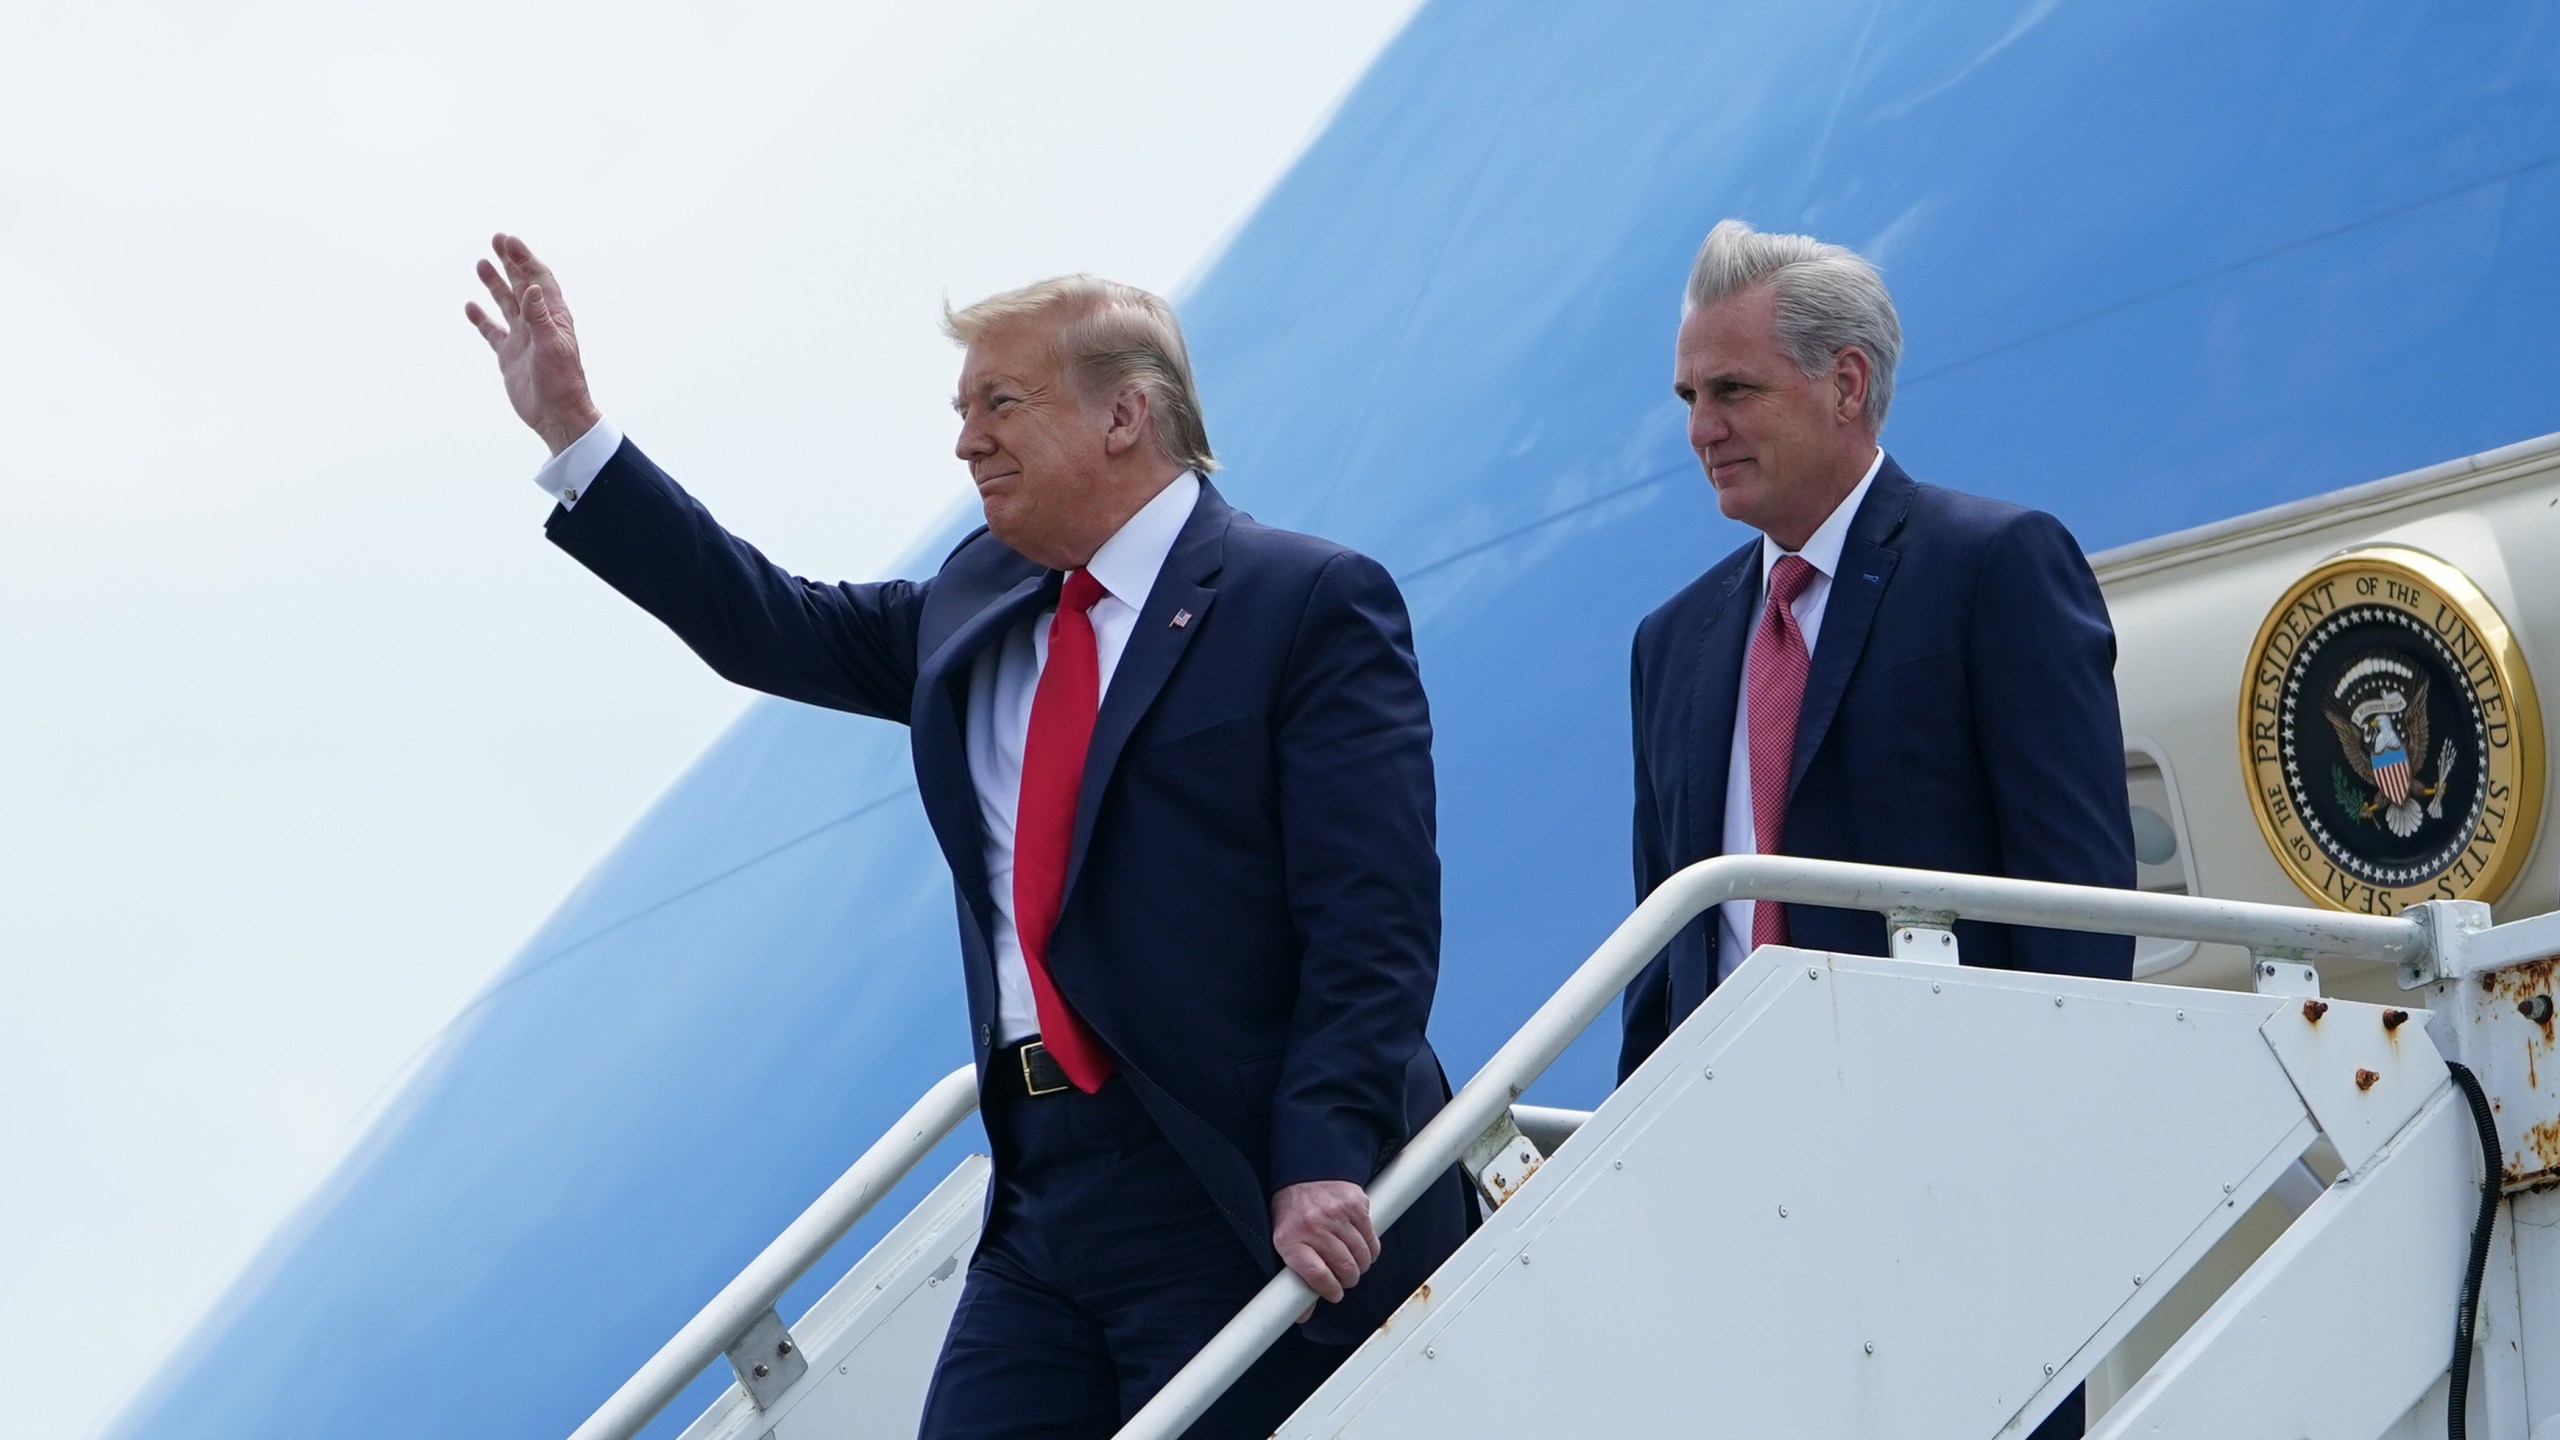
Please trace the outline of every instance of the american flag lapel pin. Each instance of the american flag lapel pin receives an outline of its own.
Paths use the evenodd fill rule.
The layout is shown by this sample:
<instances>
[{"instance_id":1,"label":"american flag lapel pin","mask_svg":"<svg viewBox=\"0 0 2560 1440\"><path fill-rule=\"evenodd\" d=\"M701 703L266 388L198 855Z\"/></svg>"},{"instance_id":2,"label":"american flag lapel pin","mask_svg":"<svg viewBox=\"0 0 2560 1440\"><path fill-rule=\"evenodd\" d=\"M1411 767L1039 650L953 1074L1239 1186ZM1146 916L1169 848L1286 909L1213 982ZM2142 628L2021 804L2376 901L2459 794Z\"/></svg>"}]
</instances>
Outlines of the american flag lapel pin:
<instances>
[{"instance_id":1,"label":"american flag lapel pin","mask_svg":"<svg viewBox=\"0 0 2560 1440\"><path fill-rule=\"evenodd\" d=\"M1169 623L1171 628L1180 629L1186 627L1191 618L1191 613L1186 609L1177 609Z\"/></svg>"}]
</instances>

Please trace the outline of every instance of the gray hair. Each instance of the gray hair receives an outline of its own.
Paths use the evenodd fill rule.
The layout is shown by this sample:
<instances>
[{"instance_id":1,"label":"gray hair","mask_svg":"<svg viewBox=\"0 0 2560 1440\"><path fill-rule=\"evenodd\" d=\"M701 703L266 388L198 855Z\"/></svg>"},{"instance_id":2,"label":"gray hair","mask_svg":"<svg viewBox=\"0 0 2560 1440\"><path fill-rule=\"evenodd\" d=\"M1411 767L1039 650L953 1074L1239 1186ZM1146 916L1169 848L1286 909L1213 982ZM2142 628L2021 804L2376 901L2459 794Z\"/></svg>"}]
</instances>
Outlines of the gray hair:
<instances>
[{"instance_id":1,"label":"gray hair","mask_svg":"<svg viewBox=\"0 0 2560 1440\"><path fill-rule=\"evenodd\" d=\"M964 347L986 332L1029 320L1058 319L1057 357L1087 397L1115 394L1133 385L1149 398L1155 443L1169 458L1204 475L1218 468L1208 443L1202 409L1182 333L1169 305L1159 297L1140 288L1082 273L1045 280L1003 292L956 311L944 303L943 331Z\"/></svg>"},{"instance_id":2,"label":"gray hair","mask_svg":"<svg viewBox=\"0 0 2560 1440\"><path fill-rule=\"evenodd\" d=\"M1865 415L1872 433L1881 432L1891 402L1901 340L1897 314L1879 272L1870 262L1847 248L1801 235L1759 233L1743 221L1728 218L1712 228L1698 251L1685 291L1684 313L1766 283L1774 296L1777 343L1806 377L1827 374L1840 351L1855 347L1872 362Z\"/></svg>"}]
</instances>

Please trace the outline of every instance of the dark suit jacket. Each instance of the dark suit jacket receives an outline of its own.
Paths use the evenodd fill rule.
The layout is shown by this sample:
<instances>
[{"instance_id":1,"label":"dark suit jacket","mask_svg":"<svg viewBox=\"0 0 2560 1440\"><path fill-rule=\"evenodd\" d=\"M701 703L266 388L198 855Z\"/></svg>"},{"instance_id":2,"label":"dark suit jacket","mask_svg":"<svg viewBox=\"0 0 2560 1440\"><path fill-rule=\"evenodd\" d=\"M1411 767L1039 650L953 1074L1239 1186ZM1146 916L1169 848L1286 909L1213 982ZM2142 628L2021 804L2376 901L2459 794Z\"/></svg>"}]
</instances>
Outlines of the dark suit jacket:
<instances>
[{"instance_id":1,"label":"dark suit jacket","mask_svg":"<svg viewBox=\"0 0 2560 1440\"><path fill-rule=\"evenodd\" d=\"M1098 714L1082 785L1064 899L1047 958L1057 985L1120 1060L1120 1072L1266 1270L1275 1270L1267 1197L1309 1179L1364 1183L1448 1098L1445 1078L1423 1034L1436 982L1440 925L1431 729L1401 596L1380 565L1339 545L1256 524L1205 483L1124 649ZM827 585L796 579L735 538L627 441L574 510L554 510L547 531L555 542L665 623L726 679L787 699L909 723L921 802L954 876L972 1036L983 1084L997 1005L982 829L963 739L973 658L1056 600L1060 580L978 529L925 581ZM1340 1344L1366 1333L1456 1246L1469 1212L1453 1170L1386 1236L1379 1263L1341 1305L1322 1307L1310 1338Z\"/></svg>"},{"instance_id":2,"label":"dark suit jacket","mask_svg":"<svg viewBox=\"0 0 2560 1440\"><path fill-rule=\"evenodd\" d=\"M2118 887L2135 884L2111 624L2093 575L2071 536L2051 515L1912 481L1888 455L1852 523L1815 645L1800 720L1781 852L1806 857ZM1720 854L1732 736L1746 650L1759 594L1761 541L1756 536L1642 621L1634 641L1635 873L1639 898L1686 865ZM1623 1080L1713 988L1719 938L1713 909L1685 928L1625 992ZM2130 975L2130 939L1959 922L1959 955L1969 965L2124 979ZM1882 916L1791 904L1790 942L1808 948L1875 955L1887 952Z\"/></svg>"}]
</instances>

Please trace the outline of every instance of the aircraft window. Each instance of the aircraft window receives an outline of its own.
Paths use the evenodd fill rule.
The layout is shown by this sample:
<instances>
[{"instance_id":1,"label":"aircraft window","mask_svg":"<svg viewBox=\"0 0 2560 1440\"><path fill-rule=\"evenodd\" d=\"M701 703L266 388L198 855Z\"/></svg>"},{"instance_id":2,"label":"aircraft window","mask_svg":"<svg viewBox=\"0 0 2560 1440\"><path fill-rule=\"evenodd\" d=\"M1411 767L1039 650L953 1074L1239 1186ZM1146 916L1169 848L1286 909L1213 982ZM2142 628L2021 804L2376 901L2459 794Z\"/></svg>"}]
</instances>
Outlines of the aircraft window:
<instances>
[{"instance_id":1,"label":"aircraft window","mask_svg":"<svg viewBox=\"0 0 2560 1440\"><path fill-rule=\"evenodd\" d=\"M2192 894L2199 891L2192 859L2184 842L2183 817L2165 755L2151 742L2130 736L2126 743L2127 785L2137 869L2137 888L2149 893ZM2136 943L2133 972L2136 979L2156 975L2188 960L2197 948L2193 942L2142 936Z\"/></svg>"},{"instance_id":2,"label":"aircraft window","mask_svg":"<svg viewBox=\"0 0 2560 1440\"><path fill-rule=\"evenodd\" d=\"M2167 817L2159 810L2136 800L2131 807L2134 848L2138 863L2145 867L2165 867L2173 864L2179 849L2176 834ZM2178 889L2183 893L2182 881Z\"/></svg>"}]
</instances>

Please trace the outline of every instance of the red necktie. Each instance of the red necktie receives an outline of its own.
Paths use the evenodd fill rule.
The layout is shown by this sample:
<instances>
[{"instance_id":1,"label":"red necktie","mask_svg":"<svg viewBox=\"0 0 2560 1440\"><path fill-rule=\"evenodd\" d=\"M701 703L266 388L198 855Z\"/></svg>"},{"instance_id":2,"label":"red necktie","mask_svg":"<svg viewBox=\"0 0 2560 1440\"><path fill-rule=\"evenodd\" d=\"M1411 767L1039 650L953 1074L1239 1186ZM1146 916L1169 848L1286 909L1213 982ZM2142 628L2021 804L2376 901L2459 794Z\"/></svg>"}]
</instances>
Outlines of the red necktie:
<instances>
[{"instance_id":1,"label":"red necktie","mask_svg":"<svg viewBox=\"0 0 2560 1440\"><path fill-rule=\"evenodd\" d=\"M1051 627L1046 662L1037 682L1024 750L1016 818L1013 874L1015 927L1035 1001L1045 1047L1080 1091L1095 1093L1115 1070L1114 1057L1056 990L1045 955L1061 907L1082 776L1100 699L1098 653L1088 612L1106 591L1087 571L1068 574Z\"/></svg>"},{"instance_id":2,"label":"red necktie","mask_svg":"<svg viewBox=\"0 0 2560 1440\"><path fill-rule=\"evenodd\" d=\"M1809 647L1791 606L1820 573L1799 555L1780 556L1771 572L1768 601L1750 642L1746 660L1746 705L1755 848L1762 855L1780 853L1799 715L1809 669ZM1786 915L1782 902L1756 902L1751 934L1752 947L1788 943Z\"/></svg>"}]
</instances>

